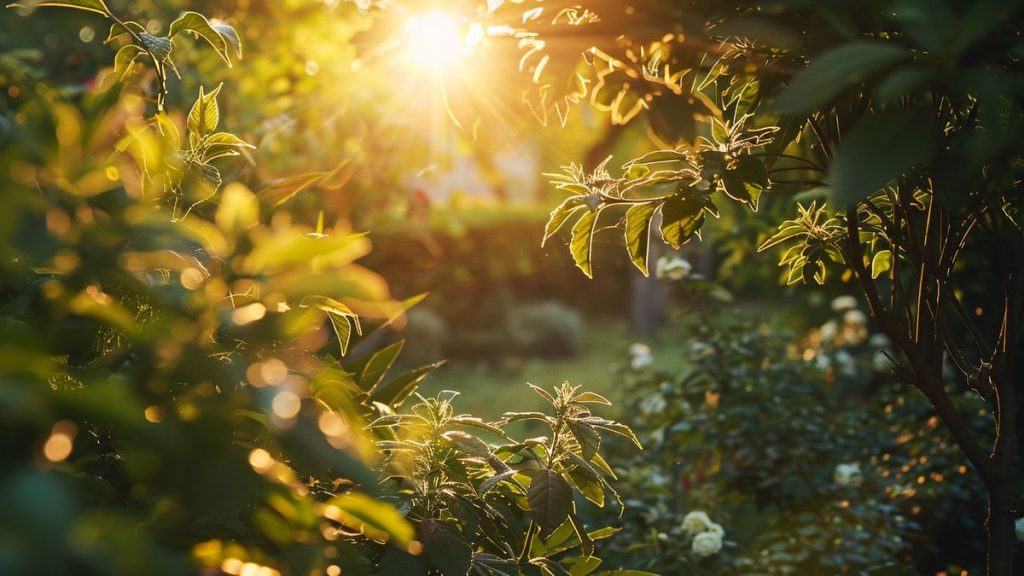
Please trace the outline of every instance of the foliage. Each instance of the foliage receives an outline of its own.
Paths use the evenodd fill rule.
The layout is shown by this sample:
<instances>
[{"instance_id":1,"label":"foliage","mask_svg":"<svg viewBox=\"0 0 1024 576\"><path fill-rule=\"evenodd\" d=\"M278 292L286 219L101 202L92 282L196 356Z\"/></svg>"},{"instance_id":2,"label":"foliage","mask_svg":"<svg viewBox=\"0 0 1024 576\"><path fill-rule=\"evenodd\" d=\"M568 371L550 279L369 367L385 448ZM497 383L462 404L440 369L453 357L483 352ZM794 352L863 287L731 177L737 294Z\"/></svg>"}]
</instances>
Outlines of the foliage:
<instances>
[{"instance_id":1,"label":"foliage","mask_svg":"<svg viewBox=\"0 0 1024 576\"><path fill-rule=\"evenodd\" d=\"M425 555L415 558L395 547L387 548L381 561L380 574L426 574L431 567L444 574L523 574L594 573L602 561L594 556L594 541L614 534L614 528L588 530L576 514L575 495L602 506L606 497L618 497L608 481L615 476L598 452L604 433L619 434L635 440L626 426L592 415L588 404L608 404L603 397L566 384L552 394L536 386L532 389L549 403L554 413L510 412L493 424L455 412L451 401L458 393L445 391L433 398L423 398L406 414L385 414L370 423L385 458L384 467L397 504L407 518L419 524ZM505 433L505 424L526 420L539 421L547 425L549 436L514 440ZM487 436L498 439L495 444L482 439Z\"/></svg>"},{"instance_id":2,"label":"foliage","mask_svg":"<svg viewBox=\"0 0 1024 576\"><path fill-rule=\"evenodd\" d=\"M591 170L573 164L551 177L556 188L570 194L551 214L545 240L563 226L570 228L569 250L579 268L590 277L593 239L603 223L622 229L630 260L646 274L650 228L658 228L661 240L674 248L698 234L707 214L717 214L716 201L730 199L755 210L764 190L804 189L810 196L827 195L833 204L806 207L763 247L783 245L789 280L825 282L829 268L838 264L843 278L856 280L882 330L905 356L896 372L926 398L990 491L990 574L1012 574L1014 549L1013 520L1021 484L1017 436L1021 390L1013 353L1024 341L1024 298L1020 283L1024 245L1017 216L1022 146L1017 136L1024 121L1020 75L1021 4L1017 2L937 2L881 0L857 4L787 2L770 4L690 2L687 10L667 11L659 0L633 9L648 16L661 15L664 35L650 41L650 28L619 20L613 56L599 42L584 51L586 64L599 79L625 74L614 101L630 104L612 109L612 123L626 123L641 109L672 108L703 125L695 138L681 134L666 147L625 163L619 175L608 170L608 160ZM994 410L996 436L989 449L953 405L942 359L948 353L963 381ZM971 284L964 253L998 246L999 264L987 270L996 292L974 301L962 288ZM586 26L612 16L619 8L594 6L587 17L562 26ZM994 308L1003 322L979 322L966 311ZM600 80L591 94L598 101Z\"/></svg>"},{"instance_id":3,"label":"foliage","mask_svg":"<svg viewBox=\"0 0 1024 576\"><path fill-rule=\"evenodd\" d=\"M921 398L905 395L890 378L891 343L881 334L868 334L865 314L840 297L835 317L798 340L724 311L697 285L686 294L705 315L690 314L690 335L682 344L689 364L680 373L655 369L633 357L619 372L625 387L625 409L639 416L635 429L648 447L641 456L613 449L613 461L629 471L620 484L627 507L622 536L612 544L612 562L638 558L666 573L726 574L849 573L925 573L979 564L981 549L962 547L959 555L935 549L934 533L970 535L982 528L979 515L964 517L960 503L980 497L980 484L966 473L965 459L939 429ZM725 536L721 550L713 554L694 543L693 515L707 513ZM956 399L963 414L977 410L981 401L963 393Z\"/></svg>"},{"instance_id":4,"label":"foliage","mask_svg":"<svg viewBox=\"0 0 1024 576\"><path fill-rule=\"evenodd\" d=\"M0 559L3 573L94 574L135 573L179 574L204 568L229 573L379 573L508 574L531 573L594 572L593 540L612 534L607 529L590 533L574 515L573 493L601 499L613 474L595 450L603 432L631 435L626 426L592 415L585 404L604 400L567 385L551 396L554 414L510 414L508 420L537 417L551 424L552 439L514 442L495 424L452 414L448 396L421 400L407 411L397 410L437 364L394 375L392 368L402 344L367 351L371 333L399 319L418 299L395 301L382 277L355 262L371 250L366 236L280 208L279 199L310 178L250 186L234 181L224 184L214 162L244 155L252 146L221 127L234 123L217 102L222 87L203 89L185 116L176 113L167 80L180 37L190 33L210 44L225 63L242 54L235 29L187 11L163 35L113 14L103 2L37 2L32 5L78 8L113 19L112 36L126 42L114 58L117 78L139 57L150 60L156 77L125 87L114 84L80 94L38 84L34 94L23 93L0 152L0 173L8 207L0 221L0 378L0 418L5 429L0 498L5 504ZM427 484L399 480L403 456L418 450L428 459ZM474 426L502 439L494 445L448 426ZM476 508L452 524L449 505ZM418 424L426 422L432 438L421 443Z\"/></svg>"}]
</instances>

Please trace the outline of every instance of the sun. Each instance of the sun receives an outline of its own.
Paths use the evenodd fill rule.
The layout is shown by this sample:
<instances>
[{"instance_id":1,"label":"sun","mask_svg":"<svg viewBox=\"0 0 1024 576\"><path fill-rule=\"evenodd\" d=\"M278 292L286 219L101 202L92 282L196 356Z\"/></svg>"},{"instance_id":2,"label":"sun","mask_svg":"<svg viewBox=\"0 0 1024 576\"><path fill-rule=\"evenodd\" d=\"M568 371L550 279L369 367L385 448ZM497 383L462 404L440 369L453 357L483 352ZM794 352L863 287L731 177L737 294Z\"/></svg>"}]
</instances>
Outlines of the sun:
<instances>
[{"instance_id":1,"label":"sun","mask_svg":"<svg viewBox=\"0 0 1024 576\"><path fill-rule=\"evenodd\" d=\"M442 72L460 59L468 52L467 40L460 23L451 15L437 10L410 18L406 24L405 39L407 57L416 67L433 72Z\"/></svg>"}]
</instances>

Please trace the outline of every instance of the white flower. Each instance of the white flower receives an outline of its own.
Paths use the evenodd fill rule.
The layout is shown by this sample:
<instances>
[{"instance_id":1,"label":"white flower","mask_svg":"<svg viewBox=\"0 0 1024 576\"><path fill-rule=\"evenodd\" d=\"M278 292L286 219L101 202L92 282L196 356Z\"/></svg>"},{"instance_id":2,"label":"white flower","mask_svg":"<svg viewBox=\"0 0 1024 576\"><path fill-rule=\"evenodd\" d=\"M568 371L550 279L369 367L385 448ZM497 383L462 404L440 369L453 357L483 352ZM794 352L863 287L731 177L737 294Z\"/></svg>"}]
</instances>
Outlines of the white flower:
<instances>
[{"instance_id":1,"label":"white flower","mask_svg":"<svg viewBox=\"0 0 1024 576\"><path fill-rule=\"evenodd\" d=\"M667 405L667 402L661 394L656 392L649 395L640 401L639 406L640 411L644 414L647 415L659 413L663 411Z\"/></svg>"},{"instance_id":2,"label":"white flower","mask_svg":"<svg viewBox=\"0 0 1024 576\"><path fill-rule=\"evenodd\" d=\"M653 356L650 347L641 343L634 343L630 348L631 359L630 364L633 369L638 370L649 367L653 362Z\"/></svg>"},{"instance_id":3,"label":"white flower","mask_svg":"<svg viewBox=\"0 0 1024 576\"><path fill-rule=\"evenodd\" d=\"M830 343L838 336L838 326L836 322L831 319L820 327L819 331L822 342Z\"/></svg>"},{"instance_id":4,"label":"white flower","mask_svg":"<svg viewBox=\"0 0 1024 576\"><path fill-rule=\"evenodd\" d=\"M686 260L677 256L663 256L658 261L656 267L656 278L667 278L671 280L680 280L688 276L692 270L692 265Z\"/></svg>"},{"instance_id":5,"label":"white flower","mask_svg":"<svg viewBox=\"0 0 1024 576\"><path fill-rule=\"evenodd\" d=\"M714 533L720 537L724 537L725 533L724 528L720 524L712 522L708 529L708 533Z\"/></svg>"},{"instance_id":6,"label":"white flower","mask_svg":"<svg viewBox=\"0 0 1024 576\"><path fill-rule=\"evenodd\" d=\"M850 310L857 307L857 302L856 298L850 295L844 295L836 298L832 301L831 306L833 310L838 311Z\"/></svg>"},{"instance_id":7,"label":"white flower","mask_svg":"<svg viewBox=\"0 0 1024 576\"><path fill-rule=\"evenodd\" d=\"M1015 531L1016 537L1018 541L1024 542L1024 516L1015 520Z\"/></svg>"},{"instance_id":8,"label":"white flower","mask_svg":"<svg viewBox=\"0 0 1024 576\"><path fill-rule=\"evenodd\" d=\"M841 486L859 486L863 481L863 476L858 463L842 463L835 466L834 477L835 483Z\"/></svg>"},{"instance_id":9,"label":"white flower","mask_svg":"<svg viewBox=\"0 0 1024 576\"><path fill-rule=\"evenodd\" d=\"M700 557L708 557L717 554L722 549L722 536L715 532L709 532L700 533L694 537L692 544L692 550L694 554Z\"/></svg>"},{"instance_id":10,"label":"white flower","mask_svg":"<svg viewBox=\"0 0 1024 576\"><path fill-rule=\"evenodd\" d=\"M706 513L702 511L694 511L688 513L684 518L682 524L683 529L689 536L705 532L714 524Z\"/></svg>"},{"instance_id":11,"label":"white flower","mask_svg":"<svg viewBox=\"0 0 1024 576\"><path fill-rule=\"evenodd\" d=\"M849 310L844 314L843 319L845 323L859 326L866 325L868 319L866 314L860 310L852 309L854 310Z\"/></svg>"}]
</instances>

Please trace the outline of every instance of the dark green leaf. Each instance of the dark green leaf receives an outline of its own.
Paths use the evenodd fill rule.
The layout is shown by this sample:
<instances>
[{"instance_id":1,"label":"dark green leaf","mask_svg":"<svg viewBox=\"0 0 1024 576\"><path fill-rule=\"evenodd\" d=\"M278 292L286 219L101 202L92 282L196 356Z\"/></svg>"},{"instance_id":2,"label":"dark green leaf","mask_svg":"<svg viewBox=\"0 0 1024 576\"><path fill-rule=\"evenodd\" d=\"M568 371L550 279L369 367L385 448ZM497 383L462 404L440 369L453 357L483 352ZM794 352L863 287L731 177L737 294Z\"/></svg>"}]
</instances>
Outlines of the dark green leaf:
<instances>
[{"instance_id":1,"label":"dark green leaf","mask_svg":"<svg viewBox=\"0 0 1024 576\"><path fill-rule=\"evenodd\" d=\"M574 509L571 488L559 473L549 470L543 469L534 474L527 496L531 517L541 528L542 534L548 534L560 526Z\"/></svg>"},{"instance_id":2,"label":"dark green leaf","mask_svg":"<svg viewBox=\"0 0 1024 576\"><path fill-rule=\"evenodd\" d=\"M431 519L426 519L421 522L420 526L424 548L424 554L437 569L445 576L465 576L469 571L472 560L472 550L469 544L461 534L453 528Z\"/></svg>"},{"instance_id":3,"label":"dark green leaf","mask_svg":"<svg viewBox=\"0 0 1024 576\"><path fill-rule=\"evenodd\" d=\"M674 196L665 201L661 208L662 218L660 229L664 241L672 247L677 249L683 244L690 240L694 234L698 233L704 221L703 203L695 199Z\"/></svg>"},{"instance_id":4,"label":"dark green leaf","mask_svg":"<svg viewBox=\"0 0 1024 576\"><path fill-rule=\"evenodd\" d=\"M434 370L445 362L442 361L423 366L398 376L391 380L379 384L370 392L369 399L371 401L393 406L398 405L415 390L416 385L430 374Z\"/></svg>"},{"instance_id":5,"label":"dark green leaf","mask_svg":"<svg viewBox=\"0 0 1024 576\"><path fill-rule=\"evenodd\" d=\"M934 147L932 132L933 115L921 107L909 110L896 109L866 118L856 125L840 143L831 167L830 178L838 207L845 207L857 202L876 192L892 180L907 172L915 165L928 160Z\"/></svg>"},{"instance_id":6,"label":"dark green leaf","mask_svg":"<svg viewBox=\"0 0 1024 576\"><path fill-rule=\"evenodd\" d=\"M580 447L581 453L585 460L589 460L592 456L598 452L601 444L601 436L591 425L575 420L569 420L567 424L573 436L577 441Z\"/></svg>"},{"instance_id":7,"label":"dark green leaf","mask_svg":"<svg viewBox=\"0 0 1024 576\"><path fill-rule=\"evenodd\" d=\"M907 49L890 42L861 40L848 43L821 54L804 70L797 74L790 85L777 97L776 106L782 111L794 113L807 113L831 102L846 90L858 85L881 70L909 57L910 53Z\"/></svg>"},{"instance_id":8,"label":"dark green leaf","mask_svg":"<svg viewBox=\"0 0 1024 576\"><path fill-rule=\"evenodd\" d=\"M173 46L172 41L168 38L155 36L141 31L138 35L146 49L150 52L159 60L165 60L170 56Z\"/></svg>"}]
</instances>

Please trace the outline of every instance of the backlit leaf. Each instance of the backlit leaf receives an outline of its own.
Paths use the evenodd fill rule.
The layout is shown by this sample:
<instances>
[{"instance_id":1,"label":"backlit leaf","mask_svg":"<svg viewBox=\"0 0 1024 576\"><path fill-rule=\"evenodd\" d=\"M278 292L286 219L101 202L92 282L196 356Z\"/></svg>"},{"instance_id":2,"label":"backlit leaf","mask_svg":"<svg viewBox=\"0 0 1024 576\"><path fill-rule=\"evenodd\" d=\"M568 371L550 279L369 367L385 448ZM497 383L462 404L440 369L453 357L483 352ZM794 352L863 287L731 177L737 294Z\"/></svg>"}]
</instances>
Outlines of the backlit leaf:
<instances>
[{"instance_id":1,"label":"backlit leaf","mask_svg":"<svg viewBox=\"0 0 1024 576\"><path fill-rule=\"evenodd\" d=\"M535 474L529 489L527 496L531 517L541 528L543 535L548 534L560 526L574 509L571 488L559 473L550 470L542 469Z\"/></svg>"},{"instance_id":2,"label":"backlit leaf","mask_svg":"<svg viewBox=\"0 0 1024 576\"><path fill-rule=\"evenodd\" d=\"M570 252L577 266L588 278L592 278L592 263L591 256L592 242L598 217L599 210L589 211L588 209L572 228L572 234L570 244Z\"/></svg>"},{"instance_id":3,"label":"backlit leaf","mask_svg":"<svg viewBox=\"0 0 1024 576\"><path fill-rule=\"evenodd\" d=\"M648 275L648 258L651 221L656 208L656 204L652 203L635 204L626 211L624 231L627 250L633 264L646 276Z\"/></svg>"}]
</instances>

